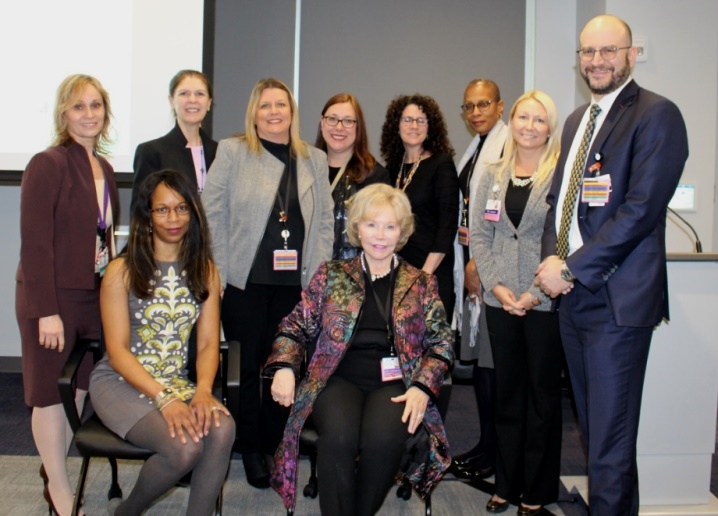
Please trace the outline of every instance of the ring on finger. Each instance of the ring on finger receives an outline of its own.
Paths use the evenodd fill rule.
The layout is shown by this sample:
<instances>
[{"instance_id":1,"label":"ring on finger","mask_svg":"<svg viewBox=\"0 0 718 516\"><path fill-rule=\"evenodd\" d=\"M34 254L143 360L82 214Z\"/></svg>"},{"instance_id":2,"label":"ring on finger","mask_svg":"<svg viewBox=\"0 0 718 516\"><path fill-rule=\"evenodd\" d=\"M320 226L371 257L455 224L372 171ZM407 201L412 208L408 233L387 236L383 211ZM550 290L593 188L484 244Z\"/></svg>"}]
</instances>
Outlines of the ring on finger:
<instances>
[{"instance_id":1,"label":"ring on finger","mask_svg":"<svg viewBox=\"0 0 718 516\"><path fill-rule=\"evenodd\" d=\"M219 410L219 407L217 406L213 406L211 409L211 411L215 411Z\"/></svg>"}]
</instances>

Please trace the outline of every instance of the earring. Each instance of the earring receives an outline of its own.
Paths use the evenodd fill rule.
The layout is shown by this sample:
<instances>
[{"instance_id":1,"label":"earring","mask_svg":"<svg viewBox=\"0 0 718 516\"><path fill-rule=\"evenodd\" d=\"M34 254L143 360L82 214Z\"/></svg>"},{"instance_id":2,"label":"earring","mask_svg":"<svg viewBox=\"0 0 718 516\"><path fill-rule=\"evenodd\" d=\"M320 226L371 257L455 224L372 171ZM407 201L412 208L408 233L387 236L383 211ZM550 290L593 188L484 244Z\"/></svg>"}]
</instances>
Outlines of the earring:
<instances>
[{"instance_id":1,"label":"earring","mask_svg":"<svg viewBox=\"0 0 718 516\"><path fill-rule=\"evenodd\" d=\"M153 232L153 228L151 224L149 227L149 233L152 234Z\"/></svg>"}]
</instances>

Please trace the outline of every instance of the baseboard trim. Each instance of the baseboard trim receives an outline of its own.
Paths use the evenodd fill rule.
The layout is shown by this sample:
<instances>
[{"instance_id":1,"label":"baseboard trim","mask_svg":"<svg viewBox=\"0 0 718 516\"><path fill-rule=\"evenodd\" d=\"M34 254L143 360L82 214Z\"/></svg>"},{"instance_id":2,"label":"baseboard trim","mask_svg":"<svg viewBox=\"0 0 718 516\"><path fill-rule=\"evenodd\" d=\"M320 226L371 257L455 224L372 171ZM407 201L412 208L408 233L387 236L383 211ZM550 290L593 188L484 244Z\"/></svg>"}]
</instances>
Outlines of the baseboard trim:
<instances>
[{"instance_id":1,"label":"baseboard trim","mask_svg":"<svg viewBox=\"0 0 718 516\"><path fill-rule=\"evenodd\" d=\"M22 373L22 361L21 357L0 356L0 372L9 373Z\"/></svg>"}]
</instances>

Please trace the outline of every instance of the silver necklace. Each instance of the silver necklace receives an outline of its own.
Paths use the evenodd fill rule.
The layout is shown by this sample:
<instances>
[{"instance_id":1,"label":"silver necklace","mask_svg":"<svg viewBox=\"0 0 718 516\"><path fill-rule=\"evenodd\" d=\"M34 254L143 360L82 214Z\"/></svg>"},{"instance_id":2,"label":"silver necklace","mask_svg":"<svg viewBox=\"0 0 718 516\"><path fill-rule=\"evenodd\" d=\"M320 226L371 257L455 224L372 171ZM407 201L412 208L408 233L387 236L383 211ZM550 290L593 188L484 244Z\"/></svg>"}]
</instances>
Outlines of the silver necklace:
<instances>
[{"instance_id":1,"label":"silver necklace","mask_svg":"<svg viewBox=\"0 0 718 516\"><path fill-rule=\"evenodd\" d=\"M397 266L398 260L397 256L395 253L392 258L392 262L390 268L385 272L381 274L374 274L369 272L367 268L368 267L365 256L364 251L362 251L361 256L361 263L363 271L368 274L371 278L372 282L385 277Z\"/></svg>"}]
</instances>

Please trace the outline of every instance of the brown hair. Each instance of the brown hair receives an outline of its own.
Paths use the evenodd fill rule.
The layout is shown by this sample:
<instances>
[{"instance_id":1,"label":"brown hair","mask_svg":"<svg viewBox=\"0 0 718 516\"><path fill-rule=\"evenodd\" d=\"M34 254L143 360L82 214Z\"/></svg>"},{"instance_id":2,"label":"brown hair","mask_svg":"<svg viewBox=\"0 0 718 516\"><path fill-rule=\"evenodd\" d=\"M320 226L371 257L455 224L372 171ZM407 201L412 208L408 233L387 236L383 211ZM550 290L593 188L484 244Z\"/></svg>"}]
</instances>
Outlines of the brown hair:
<instances>
[{"instance_id":1,"label":"brown hair","mask_svg":"<svg viewBox=\"0 0 718 516\"><path fill-rule=\"evenodd\" d=\"M350 179L356 183L362 183L371 175L376 164L376 160L369 150L369 145L363 112L355 96L348 93L339 93L329 99L322 110L321 115L324 116L328 109L335 104L345 103L349 103L354 110L356 119L356 139L354 145L353 154L346 167L345 172ZM321 150L327 152L327 145L322 133L320 120L315 146Z\"/></svg>"}]
</instances>

